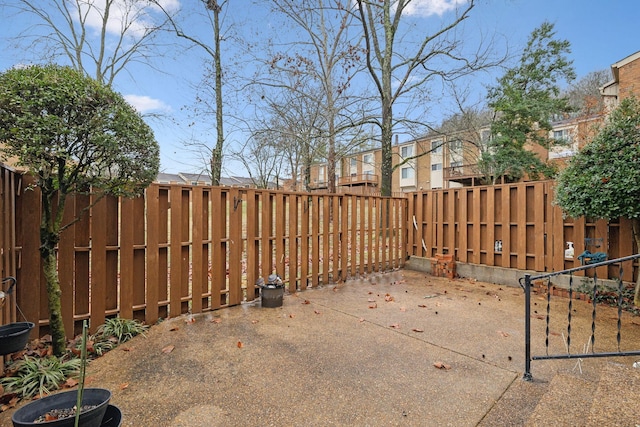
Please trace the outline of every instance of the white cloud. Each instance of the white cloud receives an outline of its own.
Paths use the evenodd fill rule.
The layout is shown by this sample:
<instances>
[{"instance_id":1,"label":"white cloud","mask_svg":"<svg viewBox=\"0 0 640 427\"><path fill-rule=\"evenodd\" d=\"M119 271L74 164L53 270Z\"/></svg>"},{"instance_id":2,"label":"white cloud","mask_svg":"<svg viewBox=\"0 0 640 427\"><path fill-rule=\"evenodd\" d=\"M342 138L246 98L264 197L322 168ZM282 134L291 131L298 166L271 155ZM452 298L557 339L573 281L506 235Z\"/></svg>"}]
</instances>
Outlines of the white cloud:
<instances>
[{"instance_id":1,"label":"white cloud","mask_svg":"<svg viewBox=\"0 0 640 427\"><path fill-rule=\"evenodd\" d=\"M446 13L454 10L459 6L468 2L467 0L414 0L406 6L403 12L408 15L415 16L428 17L434 15L441 16Z\"/></svg>"},{"instance_id":2,"label":"white cloud","mask_svg":"<svg viewBox=\"0 0 640 427\"><path fill-rule=\"evenodd\" d=\"M152 98L148 96L143 96L130 94L128 95L124 95L125 100L135 108L138 112L143 113L155 111L171 112L171 107L160 100Z\"/></svg>"},{"instance_id":3,"label":"white cloud","mask_svg":"<svg viewBox=\"0 0 640 427\"><path fill-rule=\"evenodd\" d=\"M121 35L125 30L127 35L135 38L143 36L147 30L155 25L154 21L160 21L159 15L162 13L157 6L147 1L131 0L115 0L111 5L109 12L109 18L106 25L106 29L108 33L116 35ZM86 15L86 22L87 26L99 32L103 25L104 8L102 4L98 4L81 2L79 4L83 15ZM180 0L162 0L158 2L163 8L169 12L177 11L180 6Z\"/></svg>"}]
</instances>

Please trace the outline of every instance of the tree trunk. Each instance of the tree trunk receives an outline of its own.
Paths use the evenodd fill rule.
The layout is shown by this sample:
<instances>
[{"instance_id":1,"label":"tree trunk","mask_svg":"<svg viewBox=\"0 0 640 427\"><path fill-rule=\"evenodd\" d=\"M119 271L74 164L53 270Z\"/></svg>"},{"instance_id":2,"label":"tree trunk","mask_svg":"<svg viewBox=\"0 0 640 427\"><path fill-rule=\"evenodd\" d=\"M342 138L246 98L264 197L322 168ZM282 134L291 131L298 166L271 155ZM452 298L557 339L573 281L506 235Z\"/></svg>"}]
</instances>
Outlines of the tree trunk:
<instances>
[{"instance_id":1,"label":"tree trunk","mask_svg":"<svg viewBox=\"0 0 640 427\"><path fill-rule=\"evenodd\" d=\"M43 270L47 285L48 304L49 314L49 325L52 338L53 353L57 356L64 355L66 348L66 335L62 316L61 301L61 290L57 270L57 262L54 248L43 248L44 253L42 257L43 261Z\"/></svg>"},{"instance_id":2,"label":"tree trunk","mask_svg":"<svg viewBox=\"0 0 640 427\"><path fill-rule=\"evenodd\" d=\"M640 218L632 219L632 228L637 250L640 251ZM636 278L636 281L634 297L634 306L640 306L640 271L639 271Z\"/></svg>"},{"instance_id":3,"label":"tree trunk","mask_svg":"<svg viewBox=\"0 0 640 427\"><path fill-rule=\"evenodd\" d=\"M215 53L214 57L215 77L216 114L216 128L217 140L216 145L213 151L212 162L212 185L219 185L222 171L222 156L224 143L223 120L223 113L222 74L222 68L220 46L220 29L219 20L220 8L216 1L210 1L210 7L213 11L214 19L214 33Z\"/></svg>"}]
</instances>

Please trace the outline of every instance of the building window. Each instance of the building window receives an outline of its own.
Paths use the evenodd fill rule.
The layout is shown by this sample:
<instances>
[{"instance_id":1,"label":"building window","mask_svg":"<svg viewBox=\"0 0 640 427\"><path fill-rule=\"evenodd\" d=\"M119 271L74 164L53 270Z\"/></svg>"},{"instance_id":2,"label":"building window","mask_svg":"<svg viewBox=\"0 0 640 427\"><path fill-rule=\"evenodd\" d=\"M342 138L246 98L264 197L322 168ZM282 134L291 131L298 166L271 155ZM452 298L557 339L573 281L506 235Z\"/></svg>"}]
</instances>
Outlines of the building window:
<instances>
[{"instance_id":1,"label":"building window","mask_svg":"<svg viewBox=\"0 0 640 427\"><path fill-rule=\"evenodd\" d=\"M482 143L483 142L488 142L490 139L491 135L491 131L489 130L482 130L480 135Z\"/></svg>"},{"instance_id":2,"label":"building window","mask_svg":"<svg viewBox=\"0 0 640 427\"><path fill-rule=\"evenodd\" d=\"M320 166L318 169L318 181L320 182L324 182L325 180L325 166Z\"/></svg>"},{"instance_id":3,"label":"building window","mask_svg":"<svg viewBox=\"0 0 640 427\"><path fill-rule=\"evenodd\" d=\"M404 179L410 179L414 178L415 174L414 169L410 167L405 167L401 169L401 178Z\"/></svg>"},{"instance_id":4,"label":"building window","mask_svg":"<svg viewBox=\"0 0 640 427\"><path fill-rule=\"evenodd\" d=\"M363 163L367 165L373 165L373 153L363 154Z\"/></svg>"},{"instance_id":5,"label":"building window","mask_svg":"<svg viewBox=\"0 0 640 427\"><path fill-rule=\"evenodd\" d=\"M350 161L350 168L357 168L357 159L355 158L351 158Z\"/></svg>"},{"instance_id":6,"label":"building window","mask_svg":"<svg viewBox=\"0 0 640 427\"><path fill-rule=\"evenodd\" d=\"M462 161L454 161L450 163L450 165L452 168L455 167L461 167L462 165Z\"/></svg>"},{"instance_id":7,"label":"building window","mask_svg":"<svg viewBox=\"0 0 640 427\"><path fill-rule=\"evenodd\" d=\"M442 170L442 163L436 163L431 165L431 170L434 171L438 171Z\"/></svg>"},{"instance_id":8,"label":"building window","mask_svg":"<svg viewBox=\"0 0 640 427\"><path fill-rule=\"evenodd\" d=\"M409 145L410 146L405 146L401 147L401 157L404 159L408 158L413 156L413 146Z\"/></svg>"},{"instance_id":9,"label":"building window","mask_svg":"<svg viewBox=\"0 0 640 427\"><path fill-rule=\"evenodd\" d=\"M554 130L553 133L553 139L561 143L567 143L572 141L571 135L568 129L563 129L561 130Z\"/></svg>"},{"instance_id":10,"label":"building window","mask_svg":"<svg viewBox=\"0 0 640 427\"><path fill-rule=\"evenodd\" d=\"M454 153L461 153L462 149L462 141L460 140L455 140L450 142L450 151Z\"/></svg>"},{"instance_id":11,"label":"building window","mask_svg":"<svg viewBox=\"0 0 640 427\"><path fill-rule=\"evenodd\" d=\"M431 152L435 154L442 153L442 148L443 144L442 140L438 140L436 141L432 141L431 144Z\"/></svg>"}]
</instances>

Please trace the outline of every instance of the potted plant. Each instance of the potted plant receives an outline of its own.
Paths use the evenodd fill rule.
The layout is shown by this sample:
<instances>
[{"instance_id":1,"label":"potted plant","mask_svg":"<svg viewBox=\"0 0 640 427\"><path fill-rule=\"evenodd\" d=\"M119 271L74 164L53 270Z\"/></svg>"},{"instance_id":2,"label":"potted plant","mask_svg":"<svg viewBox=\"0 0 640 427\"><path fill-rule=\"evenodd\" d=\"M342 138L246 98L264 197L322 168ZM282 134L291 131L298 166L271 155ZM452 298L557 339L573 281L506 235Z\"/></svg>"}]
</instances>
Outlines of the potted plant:
<instances>
[{"instance_id":1,"label":"potted plant","mask_svg":"<svg viewBox=\"0 0 640 427\"><path fill-rule=\"evenodd\" d=\"M87 324L85 320L83 327L80 376L79 386L77 390L53 394L32 402L20 408L13 414L12 419L14 427L23 427L41 425L59 427L70 427L74 426L91 427L103 427L103 420L108 409L110 409L110 416L107 421L109 426L119 424L121 416L117 408L110 408L109 401L112 393L107 389L95 388L84 389L84 383L87 360ZM118 424L113 424L113 420L117 418Z\"/></svg>"}]
</instances>

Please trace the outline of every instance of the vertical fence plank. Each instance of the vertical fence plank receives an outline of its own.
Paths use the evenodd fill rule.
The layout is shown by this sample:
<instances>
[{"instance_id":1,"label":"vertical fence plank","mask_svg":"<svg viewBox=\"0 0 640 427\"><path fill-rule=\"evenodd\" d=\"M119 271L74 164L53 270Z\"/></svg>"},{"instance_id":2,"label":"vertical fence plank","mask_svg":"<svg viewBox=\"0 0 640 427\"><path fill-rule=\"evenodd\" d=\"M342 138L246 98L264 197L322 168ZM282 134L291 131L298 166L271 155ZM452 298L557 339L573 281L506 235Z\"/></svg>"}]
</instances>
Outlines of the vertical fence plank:
<instances>
[{"instance_id":1,"label":"vertical fence plank","mask_svg":"<svg viewBox=\"0 0 640 427\"><path fill-rule=\"evenodd\" d=\"M103 198L93 205L91 216L92 228L91 249L91 260L90 264L91 270L90 290L91 294L90 307L91 318L89 328L93 334L98 327L103 324L105 319L106 299L106 257L107 227L104 226L107 222L107 199Z\"/></svg>"},{"instance_id":2,"label":"vertical fence plank","mask_svg":"<svg viewBox=\"0 0 640 427\"><path fill-rule=\"evenodd\" d=\"M247 301L253 301L256 297L256 282L260 274L259 270L260 258L259 223L260 216L259 201L259 197L255 190L249 188L246 193L246 221L247 225L246 238L247 255L246 270L246 295Z\"/></svg>"},{"instance_id":3,"label":"vertical fence plank","mask_svg":"<svg viewBox=\"0 0 640 427\"><path fill-rule=\"evenodd\" d=\"M366 254L365 244L366 238L366 231L367 227L366 220L366 203L367 197L363 196L358 198L359 219L358 220L358 233L359 237L358 242L359 243L358 250L358 256L359 260L358 265L359 266L358 273L361 277L364 275L366 266L365 256Z\"/></svg>"},{"instance_id":4,"label":"vertical fence plank","mask_svg":"<svg viewBox=\"0 0 640 427\"><path fill-rule=\"evenodd\" d=\"M66 335L72 338L75 334L74 313L75 315L73 277L74 273L75 237L75 226L71 226L62 231L58 245L58 276L60 284L61 296L60 294L62 317ZM70 195L65 202L66 207L64 213L62 222L63 226L72 223L75 216L75 199L74 195Z\"/></svg>"},{"instance_id":5,"label":"vertical fence plank","mask_svg":"<svg viewBox=\"0 0 640 427\"><path fill-rule=\"evenodd\" d=\"M175 186L171 188L169 195L169 200L171 212L170 239L169 247L170 255L170 281L169 304L169 316L176 317L182 313L181 306L181 300L182 288L181 283L182 277L181 270L183 265L182 260L182 231L183 215L188 214L183 212L182 197L182 187Z\"/></svg>"},{"instance_id":6,"label":"vertical fence plank","mask_svg":"<svg viewBox=\"0 0 640 427\"><path fill-rule=\"evenodd\" d=\"M340 209L342 196L336 195L331 196L332 201L331 224L331 229L332 243L331 247L332 259L332 282L335 283L340 280L340 255L341 257L340 248L341 229L340 218L341 220Z\"/></svg>"},{"instance_id":7,"label":"vertical fence plank","mask_svg":"<svg viewBox=\"0 0 640 427\"><path fill-rule=\"evenodd\" d=\"M545 271L546 263L545 255L546 251L545 242L545 233L544 226L546 202L544 183L536 183L534 187L534 206L539 207L534 210L534 236L535 242L534 246L535 250L535 269L538 271Z\"/></svg>"},{"instance_id":8,"label":"vertical fence plank","mask_svg":"<svg viewBox=\"0 0 640 427\"><path fill-rule=\"evenodd\" d=\"M204 255L204 225L207 221L203 217L203 199L204 195L202 186L194 186L191 191L192 201L191 209L192 227L192 246L191 250L192 256L191 263L191 307L192 313L202 313L203 309L203 292L206 288L206 276L203 275Z\"/></svg>"},{"instance_id":9,"label":"vertical fence plank","mask_svg":"<svg viewBox=\"0 0 640 427\"><path fill-rule=\"evenodd\" d=\"M323 285L327 285L329 282L331 248L331 238L330 221L332 197L325 194L322 198L323 209L321 238L322 240L322 256L323 260L322 265L322 281Z\"/></svg>"},{"instance_id":10,"label":"vertical fence plank","mask_svg":"<svg viewBox=\"0 0 640 427\"><path fill-rule=\"evenodd\" d=\"M301 264L299 289L306 290L309 282L309 241L310 243L309 229L311 214L311 208L312 200L311 196L303 195L301 198L301 207L302 211L300 217L301 236L300 245L300 256Z\"/></svg>"},{"instance_id":11,"label":"vertical fence plank","mask_svg":"<svg viewBox=\"0 0 640 427\"><path fill-rule=\"evenodd\" d=\"M486 190L486 226L487 230L486 237L486 241L487 265L491 266L495 265L496 253L496 233L495 235L496 228L495 195L495 187L489 186Z\"/></svg>"},{"instance_id":12,"label":"vertical fence plank","mask_svg":"<svg viewBox=\"0 0 640 427\"><path fill-rule=\"evenodd\" d=\"M295 194L289 194L289 204L288 215L289 221L288 228L289 242L288 249L288 267L289 289L290 292L295 292L298 288L297 282L298 270L298 209L299 197Z\"/></svg>"},{"instance_id":13,"label":"vertical fence plank","mask_svg":"<svg viewBox=\"0 0 640 427\"><path fill-rule=\"evenodd\" d=\"M154 324L158 319L158 301L160 274L159 268L160 266L159 248L160 238L159 185L153 184L146 190L147 202L147 222L148 226L147 243L147 274L148 278L147 282L145 320L147 324Z\"/></svg>"},{"instance_id":14,"label":"vertical fence plank","mask_svg":"<svg viewBox=\"0 0 640 427\"><path fill-rule=\"evenodd\" d=\"M349 234L349 207L351 199L350 196L341 196L341 203L339 236L340 243L339 247L340 259L340 269L338 279L342 281L347 280L348 272L349 250L348 249L350 232Z\"/></svg>"},{"instance_id":15,"label":"vertical fence plank","mask_svg":"<svg viewBox=\"0 0 640 427\"><path fill-rule=\"evenodd\" d=\"M320 281L320 255L321 253L320 248L321 244L320 229L321 220L320 211L320 204L322 199L316 195L311 195L312 205L312 227L311 236L312 256L311 254L312 285L314 288L318 286Z\"/></svg>"},{"instance_id":16,"label":"vertical fence plank","mask_svg":"<svg viewBox=\"0 0 640 427\"><path fill-rule=\"evenodd\" d=\"M261 210L262 218L261 241L262 257L262 277L266 280L269 275L274 271L273 258L273 237L272 237L274 226L273 222L274 202L274 198L272 194L267 192L262 192L262 206Z\"/></svg>"},{"instance_id":17,"label":"vertical fence plank","mask_svg":"<svg viewBox=\"0 0 640 427\"><path fill-rule=\"evenodd\" d=\"M120 228L121 232L120 239L120 274L119 315L125 319L133 319L134 291L134 276L135 271L134 256L134 237L135 227L139 225L136 219L134 208L134 199L126 198L122 198L121 211L122 218Z\"/></svg>"},{"instance_id":18,"label":"vertical fence plank","mask_svg":"<svg viewBox=\"0 0 640 427\"><path fill-rule=\"evenodd\" d=\"M211 228L212 238L212 253L211 278L212 309L218 308L222 305L223 293L226 288L226 246L224 239L226 236L226 198L220 187L214 187L211 192L212 202Z\"/></svg>"},{"instance_id":19,"label":"vertical fence plank","mask_svg":"<svg viewBox=\"0 0 640 427\"><path fill-rule=\"evenodd\" d=\"M370 275L374 270L375 248L375 218L374 214L375 198L373 197L367 197L367 208L366 231L367 244L366 249L367 271Z\"/></svg>"},{"instance_id":20,"label":"vertical fence plank","mask_svg":"<svg viewBox=\"0 0 640 427\"><path fill-rule=\"evenodd\" d=\"M360 219L358 208L358 201L359 197L353 194L350 199L350 214L348 217L350 234L349 232L350 248L350 277L356 277L357 265L357 251L358 247L357 238L357 232L359 217Z\"/></svg>"},{"instance_id":21,"label":"vertical fence plank","mask_svg":"<svg viewBox=\"0 0 640 427\"><path fill-rule=\"evenodd\" d=\"M242 227L243 211L244 207L242 197L238 188L232 188L229 193L229 209L230 213L229 234L229 263L228 267L229 275L229 305L236 305L241 303L243 297L242 286L242 254L243 250Z\"/></svg>"},{"instance_id":22,"label":"vertical fence plank","mask_svg":"<svg viewBox=\"0 0 640 427\"><path fill-rule=\"evenodd\" d=\"M285 226L287 219L286 202L284 193L278 192L275 196L276 203L275 208L275 221L276 223L275 232L276 240L275 238L276 254L276 271L279 276L284 279L286 275L284 267L285 255L285 245L286 239L285 232L286 228Z\"/></svg>"}]
</instances>

